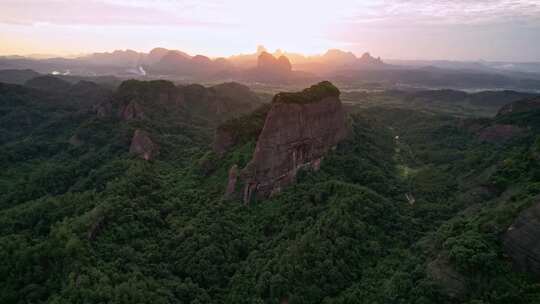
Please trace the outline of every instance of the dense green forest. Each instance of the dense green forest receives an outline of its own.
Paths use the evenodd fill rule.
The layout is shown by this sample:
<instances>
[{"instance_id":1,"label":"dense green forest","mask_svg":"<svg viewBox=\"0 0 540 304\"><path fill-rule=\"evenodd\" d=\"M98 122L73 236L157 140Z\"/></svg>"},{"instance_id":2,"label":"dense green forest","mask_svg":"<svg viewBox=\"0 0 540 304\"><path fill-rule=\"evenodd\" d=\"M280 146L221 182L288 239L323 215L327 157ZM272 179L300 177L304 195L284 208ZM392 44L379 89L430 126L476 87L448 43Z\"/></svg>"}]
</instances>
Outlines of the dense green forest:
<instances>
[{"instance_id":1,"label":"dense green forest","mask_svg":"<svg viewBox=\"0 0 540 304\"><path fill-rule=\"evenodd\" d=\"M540 193L540 111L534 110L480 119L412 107L408 104L348 104L349 137L325 157L319 172L301 172L297 183L273 198L244 205L238 200L223 200L228 170L233 164L246 165L255 147L256 134L267 107L224 123L223 128L239 128L243 135L235 147L221 157L210 150L216 124L215 115L162 103L152 103L164 90L175 91L174 83L130 81L115 89L94 84L55 84L55 90L47 91L41 86L0 85L0 303L416 303L540 303L540 286L536 277L515 270L503 250L501 237L521 211L531 205ZM130 140L135 129L145 129L160 146L160 156L147 162L129 153ZM135 98L145 113L144 120L125 120L113 115L98 118L95 108L104 102L112 102L113 108ZM477 130L498 124L513 125L526 131L510 138L484 140ZM81 93L92 85L92 91L92 99Z\"/></svg>"}]
</instances>

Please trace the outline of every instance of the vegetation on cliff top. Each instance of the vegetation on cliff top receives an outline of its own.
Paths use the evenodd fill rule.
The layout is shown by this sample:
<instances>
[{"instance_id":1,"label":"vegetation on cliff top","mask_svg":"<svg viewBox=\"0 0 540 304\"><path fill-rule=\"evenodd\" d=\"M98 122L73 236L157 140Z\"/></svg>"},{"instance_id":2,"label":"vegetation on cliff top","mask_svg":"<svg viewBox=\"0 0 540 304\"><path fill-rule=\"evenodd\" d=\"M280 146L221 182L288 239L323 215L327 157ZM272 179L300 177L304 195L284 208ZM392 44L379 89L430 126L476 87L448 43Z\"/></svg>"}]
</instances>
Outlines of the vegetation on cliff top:
<instances>
[{"instance_id":1,"label":"vegetation on cliff top","mask_svg":"<svg viewBox=\"0 0 540 304\"><path fill-rule=\"evenodd\" d=\"M116 98L123 101L128 101L136 97L141 98L144 100L155 98L157 95L158 97L160 93L176 91L175 85L171 81L163 80L142 81L133 79L121 82L116 93Z\"/></svg>"},{"instance_id":2,"label":"vegetation on cliff top","mask_svg":"<svg viewBox=\"0 0 540 304\"><path fill-rule=\"evenodd\" d=\"M264 126L265 120L268 113L271 107L271 104L264 104L252 112L229 120L220 125L218 129L229 133L237 140L237 144L242 144L252 140L257 140L258 136L262 130Z\"/></svg>"},{"instance_id":3,"label":"vegetation on cliff top","mask_svg":"<svg viewBox=\"0 0 540 304\"><path fill-rule=\"evenodd\" d=\"M324 81L303 90L299 92L282 92L275 95L271 103L288 103L305 104L310 103L317 102L324 98L329 97L339 97L340 93L339 89L332 84L332 83L328 81Z\"/></svg>"}]
</instances>

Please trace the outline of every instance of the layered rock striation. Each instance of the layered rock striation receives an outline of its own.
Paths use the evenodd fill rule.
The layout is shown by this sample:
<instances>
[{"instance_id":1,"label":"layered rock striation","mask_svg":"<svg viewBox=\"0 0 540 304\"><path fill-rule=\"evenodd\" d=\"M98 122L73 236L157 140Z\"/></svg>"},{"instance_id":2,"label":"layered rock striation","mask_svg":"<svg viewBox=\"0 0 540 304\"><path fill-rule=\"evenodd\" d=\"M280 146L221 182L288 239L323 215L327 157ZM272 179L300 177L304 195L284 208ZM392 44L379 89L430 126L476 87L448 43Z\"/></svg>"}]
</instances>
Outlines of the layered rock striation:
<instances>
[{"instance_id":1,"label":"layered rock striation","mask_svg":"<svg viewBox=\"0 0 540 304\"><path fill-rule=\"evenodd\" d=\"M265 198L279 192L285 187L295 182L298 170L309 169L318 170L324 155L346 137L345 115L339 97L340 91L329 82L322 82L301 92L293 93L279 93L274 98L257 141L256 147L251 160L243 170L240 175L243 185L242 198L245 203L249 203L253 198Z\"/></svg>"}]
</instances>

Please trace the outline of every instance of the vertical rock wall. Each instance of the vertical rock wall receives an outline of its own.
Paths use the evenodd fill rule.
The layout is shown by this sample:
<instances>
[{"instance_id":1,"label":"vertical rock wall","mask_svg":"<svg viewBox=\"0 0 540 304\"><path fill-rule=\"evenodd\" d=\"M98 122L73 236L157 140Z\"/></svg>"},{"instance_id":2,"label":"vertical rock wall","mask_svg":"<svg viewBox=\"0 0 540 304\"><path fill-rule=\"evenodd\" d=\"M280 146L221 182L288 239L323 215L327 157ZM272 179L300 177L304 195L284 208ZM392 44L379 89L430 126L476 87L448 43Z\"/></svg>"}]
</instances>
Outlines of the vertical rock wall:
<instances>
[{"instance_id":1,"label":"vertical rock wall","mask_svg":"<svg viewBox=\"0 0 540 304\"><path fill-rule=\"evenodd\" d=\"M332 84L325 82L312 87L296 95L284 96L277 95L267 116L256 146L252 159L242 171L241 176L244 184L243 199L245 203L250 202L253 197L264 198L279 192L286 186L295 182L298 170L305 168L319 170L321 159L346 136L346 128L344 112L339 97L339 91ZM312 93L318 90L323 85L322 92ZM329 92L323 91L329 87L333 90Z\"/></svg>"}]
</instances>

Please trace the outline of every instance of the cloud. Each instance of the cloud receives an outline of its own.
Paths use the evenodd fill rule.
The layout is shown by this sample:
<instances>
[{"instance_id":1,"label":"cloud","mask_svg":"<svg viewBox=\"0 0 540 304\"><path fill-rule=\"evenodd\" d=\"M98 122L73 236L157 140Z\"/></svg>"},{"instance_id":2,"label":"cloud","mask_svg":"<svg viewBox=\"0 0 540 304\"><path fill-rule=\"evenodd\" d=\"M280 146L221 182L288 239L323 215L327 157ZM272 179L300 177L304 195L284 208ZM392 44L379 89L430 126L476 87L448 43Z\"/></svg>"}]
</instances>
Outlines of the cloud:
<instances>
[{"instance_id":1,"label":"cloud","mask_svg":"<svg viewBox=\"0 0 540 304\"><path fill-rule=\"evenodd\" d=\"M300 25L321 19L334 20L335 23L397 25L425 24L430 25L502 23L500 22L517 21L527 23L540 23L540 0L335 0L331 3L320 0L298 0L294 1L276 0L268 2L241 0L208 0L204 1L186 0L2 0L2 9L0 13L0 23L21 24L47 23L61 25L159 25L200 26L250 26L257 25L257 21L279 25L285 19L295 20L295 24Z\"/></svg>"},{"instance_id":2,"label":"cloud","mask_svg":"<svg viewBox=\"0 0 540 304\"><path fill-rule=\"evenodd\" d=\"M404 54L411 57L418 53L432 56L469 57L473 48L478 51L473 56L485 54L500 58L538 58L540 43L536 42L540 26L540 0L289 0L257 1L253 0L0 0L0 35L18 41L25 39L35 48L49 48L51 38L56 39L58 47L75 51L101 50L119 48L148 49L156 45L185 48L193 52L202 52L215 54L244 52L260 42L271 48L284 48L288 50L307 53L319 52L327 48L340 47L353 48L357 52L371 50L383 56L400 57Z\"/></svg>"},{"instance_id":3,"label":"cloud","mask_svg":"<svg viewBox=\"0 0 540 304\"><path fill-rule=\"evenodd\" d=\"M136 1L104 0L100 1L94 0L2 0L2 10L0 10L0 23L19 25L52 24L57 25L95 25L99 26L118 25L172 25L195 26L224 26L228 25L208 19L192 17L191 11L198 7L195 1Z\"/></svg>"},{"instance_id":4,"label":"cloud","mask_svg":"<svg viewBox=\"0 0 540 304\"><path fill-rule=\"evenodd\" d=\"M534 0L411 0L375 0L370 2L361 1L356 9L344 19L345 23L373 24L404 25L449 25L482 24L512 22L518 22L530 24L540 24L540 0Z\"/></svg>"}]
</instances>

